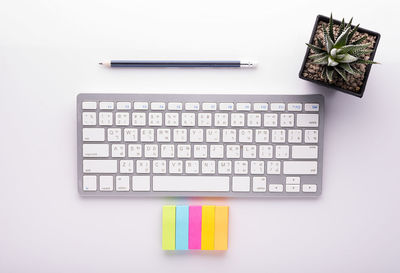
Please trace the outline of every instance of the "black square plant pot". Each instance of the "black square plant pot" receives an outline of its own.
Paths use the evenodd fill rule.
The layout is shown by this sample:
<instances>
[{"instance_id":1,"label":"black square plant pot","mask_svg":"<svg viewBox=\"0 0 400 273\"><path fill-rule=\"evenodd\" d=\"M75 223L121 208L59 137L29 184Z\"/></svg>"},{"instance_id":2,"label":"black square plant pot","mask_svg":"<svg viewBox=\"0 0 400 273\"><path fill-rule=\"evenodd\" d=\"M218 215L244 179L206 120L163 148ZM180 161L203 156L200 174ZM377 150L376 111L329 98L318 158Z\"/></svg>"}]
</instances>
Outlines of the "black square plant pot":
<instances>
[{"instance_id":1,"label":"black square plant pot","mask_svg":"<svg viewBox=\"0 0 400 273\"><path fill-rule=\"evenodd\" d=\"M303 76L303 71L304 73L306 63L310 54L310 48L307 47L307 49L302 65L301 69L299 73L299 78L330 88L338 90L348 94L356 96L361 98L363 96L369 75L371 68L371 64L367 65L365 70L364 77L360 90L356 92L354 91L347 90L338 86L322 81L307 78ZM370 55L370 60L374 60L375 53L379 43L380 38L380 34L363 28L358 28L357 32L362 33L368 34L376 37L375 40L373 51ZM317 15L316 19L309 43L314 45L314 37L316 33L319 22L323 22L328 23L330 18L322 15ZM334 24L340 25L341 21L337 20L333 20Z\"/></svg>"}]
</instances>

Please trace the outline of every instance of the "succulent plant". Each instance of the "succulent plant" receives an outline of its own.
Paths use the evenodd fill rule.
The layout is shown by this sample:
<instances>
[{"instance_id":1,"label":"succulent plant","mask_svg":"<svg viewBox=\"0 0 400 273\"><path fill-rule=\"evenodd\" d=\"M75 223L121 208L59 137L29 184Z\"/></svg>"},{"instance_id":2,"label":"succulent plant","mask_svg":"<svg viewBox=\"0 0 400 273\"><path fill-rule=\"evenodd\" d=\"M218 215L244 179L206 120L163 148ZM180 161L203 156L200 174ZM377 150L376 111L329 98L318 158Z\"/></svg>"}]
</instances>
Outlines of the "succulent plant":
<instances>
[{"instance_id":1,"label":"succulent plant","mask_svg":"<svg viewBox=\"0 0 400 273\"><path fill-rule=\"evenodd\" d=\"M306 45L315 52L308 57L313 60L314 65L315 64L323 65L322 76L332 82L335 72L347 82L348 80L348 74L362 74L355 66L355 64L376 64L377 62L365 59L365 55L369 54L373 51L367 48L372 44L370 43L362 43L367 37L366 35L354 41L352 39L359 26L351 27L352 19L346 25L343 18L342 20L337 33L336 38L333 28L333 23L332 14L331 14L328 27L323 27L324 38L322 42L318 37L317 40L318 45L308 44Z\"/></svg>"}]
</instances>

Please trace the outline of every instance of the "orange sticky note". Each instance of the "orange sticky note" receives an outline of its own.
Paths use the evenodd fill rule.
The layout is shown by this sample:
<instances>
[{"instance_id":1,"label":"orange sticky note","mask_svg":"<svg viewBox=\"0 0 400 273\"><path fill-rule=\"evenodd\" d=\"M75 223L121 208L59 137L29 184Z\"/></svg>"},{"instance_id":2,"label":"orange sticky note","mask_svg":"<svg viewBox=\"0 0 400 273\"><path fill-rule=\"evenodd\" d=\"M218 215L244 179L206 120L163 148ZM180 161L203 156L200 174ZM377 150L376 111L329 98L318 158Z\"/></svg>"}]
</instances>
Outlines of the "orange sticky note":
<instances>
[{"instance_id":1,"label":"orange sticky note","mask_svg":"<svg viewBox=\"0 0 400 273\"><path fill-rule=\"evenodd\" d=\"M227 250L228 246L228 225L229 211L229 207L227 206L216 206L215 209L215 230L214 249L217 250Z\"/></svg>"}]
</instances>

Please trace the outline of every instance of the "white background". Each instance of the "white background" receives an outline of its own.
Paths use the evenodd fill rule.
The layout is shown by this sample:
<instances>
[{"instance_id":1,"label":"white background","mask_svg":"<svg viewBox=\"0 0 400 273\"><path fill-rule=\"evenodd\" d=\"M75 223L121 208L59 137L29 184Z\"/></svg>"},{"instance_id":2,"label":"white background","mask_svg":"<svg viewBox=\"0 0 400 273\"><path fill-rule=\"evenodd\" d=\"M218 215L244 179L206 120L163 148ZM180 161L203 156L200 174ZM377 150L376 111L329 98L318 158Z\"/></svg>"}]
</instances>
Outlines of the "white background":
<instances>
[{"instance_id":1,"label":"white background","mask_svg":"<svg viewBox=\"0 0 400 273\"><path fill-rule=\"evenodd\" d=\"M399 209L400 205L399 152L400 129L399 50L398 13L400 6L398 1L370 3L366 1L218 1L214 0L186 1L7 1L1 0L0 16L0 272L309 272L399 272L400 234ZM76 184L76 95L80 92L100 92L219 93L296 94L323 93L326 100L323 194L317 199L213 199L134 198L80 198ZM316 14L328 15L332 10L337 18L355 16L354 22L383 34L375 59L383 63L372 68L365 95L362 99L320 87L297 78ZM225 253L167 253L161 250L161 206L171 204L226 204L230 206L230 227L229 250ZM257 69L162 69L113 70L96 65L101 59L248 59L260 61Z\"/></svg>"}]
</instances>

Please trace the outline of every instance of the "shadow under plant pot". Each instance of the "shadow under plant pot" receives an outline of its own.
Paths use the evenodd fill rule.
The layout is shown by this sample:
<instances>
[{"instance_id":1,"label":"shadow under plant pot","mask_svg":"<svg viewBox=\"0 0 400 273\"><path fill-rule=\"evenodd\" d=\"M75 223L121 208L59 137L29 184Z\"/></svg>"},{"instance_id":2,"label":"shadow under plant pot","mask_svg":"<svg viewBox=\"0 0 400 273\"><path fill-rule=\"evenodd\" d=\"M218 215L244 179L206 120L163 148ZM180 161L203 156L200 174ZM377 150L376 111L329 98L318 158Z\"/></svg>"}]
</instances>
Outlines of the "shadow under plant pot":
<instances>
[{"instance_id":1,"label":"shadow under plant pot","mask_svg":"<svg viewBox=\"0 0 400 273\"><path fill-rule=\"evenodd\" d=\"M350 67L346 64L341 64L335 69L326 65L313 63L316 61L315 57L319 52L308 47L305 55L299 75L300 78L329 88L333 88L338 90L361 98L364 92L371 68L372 64L369 63L373 61L380 38L380 34L376 32L371 31L361 28L357 28L349 42L354 43L354 42L361 46L370 43L369 47L362 49L368 53L360 56L359 57L363 63L351 63ZM322 47L326 52L326 42L324 38L324 28L329 29L329 22L330 18L319 14L316 19L315 23L309 44L320 48ZM345 32L340 29L341 22L337 20L333 20L333 33L338 41L337 36L339 31ZM325 68L333 72L329 74L331 81L327 78ZM344 76L347 80L346 82L339 74L344 71L346 72ZM360 43L355 42L362 38ZM357 51L354 51L355 55L357 55ZM329 62L334 62L333 58ZM340 69L338 68L346 68L346 70Z\"/></svg>"}]
</instances>

